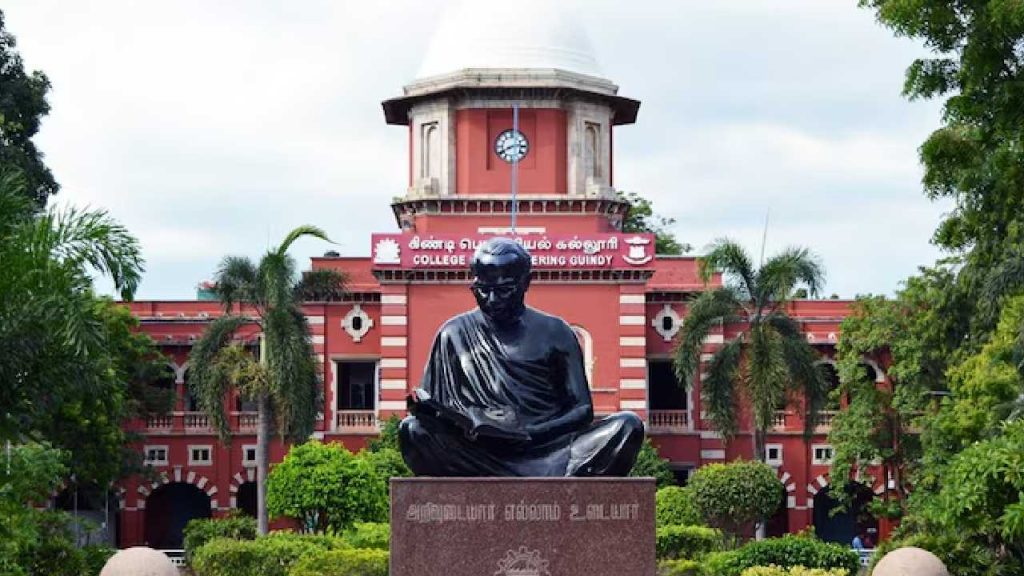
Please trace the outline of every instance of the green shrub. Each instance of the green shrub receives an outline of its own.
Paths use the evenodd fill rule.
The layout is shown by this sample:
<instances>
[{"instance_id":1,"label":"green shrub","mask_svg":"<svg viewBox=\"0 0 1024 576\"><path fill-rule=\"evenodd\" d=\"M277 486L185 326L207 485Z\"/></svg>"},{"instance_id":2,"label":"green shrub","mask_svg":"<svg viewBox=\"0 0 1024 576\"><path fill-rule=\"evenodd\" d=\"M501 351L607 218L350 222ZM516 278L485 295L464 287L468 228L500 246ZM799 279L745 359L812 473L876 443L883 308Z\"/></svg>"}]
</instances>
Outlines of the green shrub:
<instances>
[{"instance_id":1,"label":"green shrub","mask_svg":"<svg viewBox=\"0 0 1024 576\"><path fill-rule=\"evenodd\" d=\"M192 566L195 576L231 576L248 575L271 576L286 576L290 568L302 558L323 551L348 548L348 544L338 538L320 535L303 535L286 532L278 532L253 540L237 540L226 538L215 538L194 551Z\"/></svg>"},{"instance_id":2,"label":"green shrub","mask_svg":"<svg viewBox=\"0 0 1024 576\"><path fill-rule=\"evenodd\" d=\"M724 464L712 464L700 467L693 475L689 483L689 489L696 507L709 524L722 529L735 536L741 536L754 522L772 516L781 502L784 489L774 470L764 463L752 461L737 461Z\"/></svg>"},{"instance_id":3,"label":"green shrub","mask_svg":"<svg viewBox=\"0 0 1024 576\"><path fill-rule=\"evenodd\" d=\"M243 516L229 516L224 518L210 519L194 519L189 521L183 531L185 556L187 561L191 561L192 554L200 547L211 540L218 537L239 540L252 540L256 538L256 522L254 518Z\"/></svg>"},{"instance_id":4,"label":"green shrub","mask_svg":"<svg viewBox=\"0 0 1024 576\"><path fill-rule=\"evenodd\" d=\"M919 533L883 542L878 546L872 561L871 569L888 552L901 547L917 547L933 553L950 569L955 569L958 576L986 576L1003 573L1004 559L998 557L984 545L958 535L938 535Z\"/></svg>"},{"instance_id":5,"label":"green shrub","mask_svg":"<svg viewBox=\"0 0 1024 576\"><path fill-rule=\"evenodd\" d=\"M850 573L845 569L837 569L831 570L816 568L808 568L801 566L797 566L789 568L784 568L774 565L749 568L743 571L741 576L849 576Z\"/></svg>"},{"instance_id":6,"label":"green shrub","mask_svg":"<svg viewBox=\"0 0 1024 576\"><path fill-rule=\"evenodd\" d=\"M368 549L349 549L347 550L335 550L316 553L301 560L289 571L289 576L388 576L388 552L384 550Z\"/></svg>"},{"instance_id":7,"label":"green shrub","mask_svg":"<svg viewBox=\"0 0 1024 576\"><path fill-rule=\"evenodd\" d=\"M822 542L812 538L803 536L786 535L782 537L750 542L737 550L712 554L705 558L705 571L716 576L740 576L745 569L756 567L775 566L786 568L801 566L809 568L836 569L845 569L851 574L856 574L859 569L859 558L857 553L841 545Z\"/></svg>"},{"instance_id":8,"label":"green shrub","mask_svg":"<svg viewBox=\"0 0 1024 576\"><path fill-rule=\"evenodd\" d=\"M696 559L714 551L721 550L723 546L723 535L719 530L701 526L663 526L656 529L656 558L661 559Z\"/></svg>"},{"instance_id":9,"label":"green shrub","mask_svg":"<svg viewBox=\"0 0 1024 576\"><path fill-rule=\"evenodd\" d=\"M98 576L103 567L109 559L116 551L114 548L103 545L87 545L80 549L83 559L85 567L84 575L91 576Z\"/></svg>"},{"instance_id":10,"label":"green shrub","mask_svg":"<svg viewBox=\"0 0 1024 576\"><path fill-rule=\"evenodd\" d=\"M390 540L390 528L389 524L383 523L357 523L343 534L343 538L352 548L365 549L370 549L389 550Z\"/></svg>"},{"instance_id":11,"label":"green shrub","mask_svg":"<svg viewBox=\"0 0 1024 576\"><path fill-rule=\"evenodd\" d=\"M702 568L700 563L694 560L677 559L659 561L657 571L657 576L701 576L702 572Z\"/></svg>"},{"instance_id":12,"label":"green shrub","mask_svg":"<svg viewBox=\"0 0 1024 576\"><path fill-rule=\"evenodd\" d=\"M388 481L377 472L377 466L383 466L387 456L374 453L373 460L365 453L356 456L339 444L311 441L298 445L292 446L285 458L271 470L267 480L267 511L272 517L284 516L298 520L306 531L340 533L356 522L378 522L387 520L388 502Z\"/></svg>"},{"instance_id":13,"label":"green shrub","mask_svg":"<svg viewBox=\"0 0 1024 576\"><path fill-rule=\"evenodd\" d=\"M677 486L667 486L657 490L656 497L656 522L658 526L679 525L704 525L704 520L692 497L688 488Z\"/></svg>"},{"instance_id":14,"label":"green shrub","mask_svg":"<svg viewBox=\"0 0 1024 576\"><path fill-rule=\"evenodd\" d=\"M656 481L656 487L662 487L669 486L675 484L675 477L667 459L660 457L649 437L644 439L642 446L632 469L628 475L632 477L653 477Z\"/></svg>"}]
</instances>

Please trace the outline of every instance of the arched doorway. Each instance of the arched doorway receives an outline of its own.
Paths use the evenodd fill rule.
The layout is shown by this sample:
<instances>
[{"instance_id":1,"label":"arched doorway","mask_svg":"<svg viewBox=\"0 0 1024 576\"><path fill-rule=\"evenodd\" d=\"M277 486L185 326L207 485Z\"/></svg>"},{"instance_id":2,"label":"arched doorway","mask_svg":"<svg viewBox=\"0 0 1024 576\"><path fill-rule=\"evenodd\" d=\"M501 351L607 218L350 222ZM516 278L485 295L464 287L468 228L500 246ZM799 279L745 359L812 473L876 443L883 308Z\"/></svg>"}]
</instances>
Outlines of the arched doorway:
<instances>
[{"instance_id":1,"label":"arched doorway","mask_svg":"<svg viewBox=\"0 0 1024 576\"><path fill-rule=\"evenodd\" d=\"M766 535L769 537L780 537L789 533L789 518L785 486L780 485L779 497L780 501L778 507L773 515L767 520L766 527Z\"/></svg>"},{"instance_id":2,"label":"arched doorway","mask_svg":"<svg viewBox=\"0 0 1024 576\"><path fill-rule=\"evenodd\" d=\"M814 495L814 505L813 516L815 532L820 540L837 543L847 546L851 545L854 537L859 534L877 531L877 521L867 512L866 507L871 500L873 496L870 490L861 485L851 483L846 486L846 490L852 494L852 500L845 510L832 512L841 505L831 494L832 486L826 487Z\"/></svg>"},{"instance_id":3,"label":"arched doorway","mask_svg":"<svg viewBox=\"0 0 1024 576\"><path fill-rule=\"evenodd\" d=\"M145 525L145 540L148 546L158 549L181 549L183 544L183 530L188 521L197 518L210 518L212 514L210 497L203 491L192 484L174 482L158 487L146 498Z\"/></svg>"},{"instance_id":4,"label":"arched doorway","mask_svg":"<svg viewBox=\"0 0 1024 576\"><path fill-rule=\"evenodd\" d=\"M242 483L238 488L236 496L236 508L244 515L256 518L257 514L257 482L250 481Z\"/></svg>"}]
</instances>

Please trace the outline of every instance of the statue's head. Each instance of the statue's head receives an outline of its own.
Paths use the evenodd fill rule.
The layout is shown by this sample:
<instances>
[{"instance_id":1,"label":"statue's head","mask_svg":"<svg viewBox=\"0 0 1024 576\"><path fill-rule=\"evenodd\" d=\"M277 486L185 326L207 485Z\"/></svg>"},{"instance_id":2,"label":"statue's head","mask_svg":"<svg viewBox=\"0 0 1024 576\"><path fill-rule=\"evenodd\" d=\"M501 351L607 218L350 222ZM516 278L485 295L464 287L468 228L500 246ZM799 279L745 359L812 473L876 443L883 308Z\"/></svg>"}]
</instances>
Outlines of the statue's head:
<instances>
[{"instance_id":1,"label":"statue's head","mask_svg":"<svg viewBox=\"0 0 1024 576\"><path fill-rule=\"evenodd\" d=\"M523 313L525 294L530 284L531 256L520 244L509 238L501 237L493 237L482 243L474 253L471 263L471 270L474 276L471 288L481 311L494 321L503 322L518 318Z\"/></svg>"}]
</instances>

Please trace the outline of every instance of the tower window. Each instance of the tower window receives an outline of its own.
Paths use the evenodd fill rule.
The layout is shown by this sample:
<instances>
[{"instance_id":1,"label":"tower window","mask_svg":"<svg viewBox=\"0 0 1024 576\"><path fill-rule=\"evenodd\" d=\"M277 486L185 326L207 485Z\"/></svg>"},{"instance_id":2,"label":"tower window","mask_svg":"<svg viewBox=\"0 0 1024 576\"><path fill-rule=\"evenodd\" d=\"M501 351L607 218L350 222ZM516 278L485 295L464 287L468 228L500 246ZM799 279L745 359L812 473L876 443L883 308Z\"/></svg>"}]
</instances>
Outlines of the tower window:
<instances>
[{"instance_id":1,"label":"tower window","mask_svg":"<svg viewBox=\"0 0 1024 576\"><path fill-rule=\"evenodd\" d=\"M337 381L337 409L342 411L347 410L375 410L375 397L377 366L377 361L337 361L336 365Z\"/></svg>"},{"instance_id":2,"label":"tower window","mask_svg":"<svg viewBox=\"0 0 1024 576\"><path fill-rule=\"evenodd\" d=\"M676 377L671 360L662 360L648 359L648 385L651 410L687 410L687 393Z\"/></svg>"},{"instance_id":3,"label":"tower window","mask_svg":"<svg viewBox=\"0 0 1024 576\"><path fill-rule=\"evenodd\" d=\"M586 122L584 132L584 169L586 177L596 179L600 177L600 127L597 123Z\"/></svg>"},{"instance_id":4,"label":"tower window","mask_svg":"<svg viewBox=\"0 0 1024 576\"><path fill-rule=\"evenodd\" d=\"M421 166L420 173L423 178L434 178L439 176L440 170L440 136L437 122L426 123L421 126Z\"/></svg>"}]
</instances>

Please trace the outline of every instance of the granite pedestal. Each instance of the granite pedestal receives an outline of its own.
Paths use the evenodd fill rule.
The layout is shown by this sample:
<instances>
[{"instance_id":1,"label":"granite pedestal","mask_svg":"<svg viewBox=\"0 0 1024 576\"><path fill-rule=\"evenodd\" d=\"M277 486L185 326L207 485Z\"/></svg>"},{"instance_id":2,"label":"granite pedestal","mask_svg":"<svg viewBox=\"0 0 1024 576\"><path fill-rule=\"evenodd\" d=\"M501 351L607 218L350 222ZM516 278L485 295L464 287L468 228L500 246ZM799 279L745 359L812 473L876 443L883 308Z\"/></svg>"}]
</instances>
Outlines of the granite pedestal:
<instances>
[{"instance_id":1,"label":"granite pedestal","mask_svg":"<svg viewBox=\"0 0 1024 576\"><path fill-rule=\"evenodd\" d=\"M641 478L418 478L391 479L391 576L655 576L655 558L654 479Z\"/></svg>"}]
</instances>

